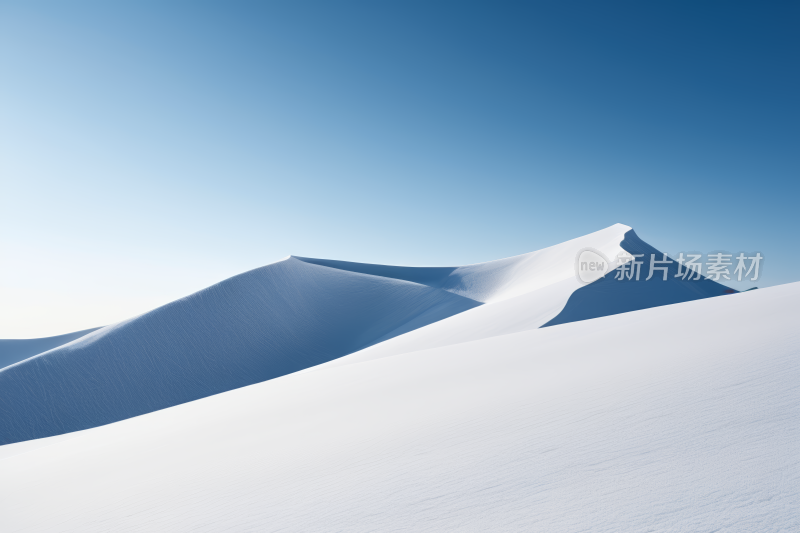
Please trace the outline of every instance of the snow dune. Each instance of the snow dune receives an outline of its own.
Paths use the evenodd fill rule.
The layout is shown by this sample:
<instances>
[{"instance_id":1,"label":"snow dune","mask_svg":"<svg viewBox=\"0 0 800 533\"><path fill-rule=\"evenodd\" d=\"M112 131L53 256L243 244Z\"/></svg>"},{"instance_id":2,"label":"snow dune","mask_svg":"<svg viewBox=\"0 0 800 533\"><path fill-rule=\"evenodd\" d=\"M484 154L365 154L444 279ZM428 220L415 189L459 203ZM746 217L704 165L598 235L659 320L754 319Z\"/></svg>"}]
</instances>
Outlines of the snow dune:
<instances>
[{"instance_id":1,"label":"snow dune","mask_svg":"<svg viewBox=\"0 0 800 533\"><path fill-rule=\"evenodd\" d=\"M50 337L31 339L0 339L0 369L24 360L33 356L66 344L75 340L99 328L92 328L86 330Z\"/></svg>"},{"instance_id":2,"label":"snow dune","mask_svg":"<svg viewBox=\"0 0 800 533\"><path fill-rule=\"evenodd\" d=\"M492 263L499 263L514 274L496 284L490 297L487 304L375 345L355 354L346 360L369 359L467 342L474 340L560 324L723 295L732 289L705 278L692 282L676 277L677 263L668 266L668 280L664 281L660 271L647 282L652 254L659 260L663 254L640 239L630 227L618 224L604 230L542 250L500 262L487 263L464 268L493 272ZM575 276L575 257L578 251L588 247L595 248L612 260L621 252L643 254L640 279L618 281L614 270L589 285L583 285ZM469 293L474 298L479 299L481 294Z\"/></svg>"},{"instance_id":3,"label":"snow dune","mask_svg":"<svg viewBox=\"0 0 800 533\"><path fill-rule=\"evenodd\" d=\"M596 531L797 531L800 526L800 344L800 283L683 303L376 358L353 355L297 373L98 428L0 448L0 528L4 531L101 531L246 530L269 531Z\"/></svg>"},{"instance_id":4,"label":"snow dune","mask_svg":"<svg viewBox=\"0 0 800 533\"><path fill-rule=\"evenodd\" d=\"M60 434L105 424L280 376L340 357L380 341L477 306L478 302L449 292L405 281L336 270L289 259L248 272L128 321L94 331L73 342L0 370L0 444Z\"/></svg>"},{"instance_id":5,"label":"snow dune","mask_svg":"<svg viewBox=\"0 0 800 533\"><path fill-rule=\"evenodd\" d=\"M402 267L294 257L248 272L128 321L100 329L64 345L0 370L0 445L36 439L99 426L288 374L359 352L354 357L375 358L534 329L546 325L569 322L723 294L725 287L713 282L663 281L620 283L608 277L584 287L575 277L574 264L577 251L591 246L612 259L623 250L656 252L624 225L617 225L549 248L506 259L468 266L439 268Z\"/></svg>"}]
</instances>

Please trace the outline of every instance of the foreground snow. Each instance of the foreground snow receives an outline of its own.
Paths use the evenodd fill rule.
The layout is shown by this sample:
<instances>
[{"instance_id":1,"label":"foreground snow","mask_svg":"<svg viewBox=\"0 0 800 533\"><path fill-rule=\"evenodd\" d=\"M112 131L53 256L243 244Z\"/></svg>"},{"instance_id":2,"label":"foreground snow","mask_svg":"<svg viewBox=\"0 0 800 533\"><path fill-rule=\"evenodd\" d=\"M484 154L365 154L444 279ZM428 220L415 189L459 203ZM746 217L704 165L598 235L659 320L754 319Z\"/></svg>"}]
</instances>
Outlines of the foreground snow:
<instances>
[{"instance_id":1,"label":"foreground snow","mask_svg":"<svg viewBox=\"0 0 800 533\"><path fill-rule=\"evenodd\" d=\"M796 531L800 526L800 355L800 283L751 292L701 300L550 327L449 344L435 337L449 334L444 321L426 327L436 348L400 353L364 351L300 372L95 429L0 447L0 531L208 530L307 531Z\"/></svg>"}]
</instances>

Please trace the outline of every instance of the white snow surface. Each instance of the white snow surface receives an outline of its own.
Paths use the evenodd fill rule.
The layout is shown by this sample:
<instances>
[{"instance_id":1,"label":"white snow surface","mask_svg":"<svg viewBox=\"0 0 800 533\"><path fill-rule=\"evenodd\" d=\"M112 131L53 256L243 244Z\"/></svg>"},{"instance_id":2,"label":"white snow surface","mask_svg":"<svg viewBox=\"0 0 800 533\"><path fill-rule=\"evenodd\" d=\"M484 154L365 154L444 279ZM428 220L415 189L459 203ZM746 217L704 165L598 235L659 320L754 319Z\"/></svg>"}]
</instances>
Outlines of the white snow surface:
<instances>
[{"instance_id":1,"label":"white snow surface","mask_svg":"<svg viewBox=\"0 0 800 533\"><path fill-rule=\"evenodd\" d=\"M93 429L0 447L0 531L507 531L578 532L657 531L686 532L799 531L800 511L800 283L700 300L503 335L487 324L487 336L472 332L468 342L453 343L436 338L452 334L451 318L428 326L430 349L421 340L412 351L368 355L368 350L289 375Z\"/></svg>"}]
</instances>

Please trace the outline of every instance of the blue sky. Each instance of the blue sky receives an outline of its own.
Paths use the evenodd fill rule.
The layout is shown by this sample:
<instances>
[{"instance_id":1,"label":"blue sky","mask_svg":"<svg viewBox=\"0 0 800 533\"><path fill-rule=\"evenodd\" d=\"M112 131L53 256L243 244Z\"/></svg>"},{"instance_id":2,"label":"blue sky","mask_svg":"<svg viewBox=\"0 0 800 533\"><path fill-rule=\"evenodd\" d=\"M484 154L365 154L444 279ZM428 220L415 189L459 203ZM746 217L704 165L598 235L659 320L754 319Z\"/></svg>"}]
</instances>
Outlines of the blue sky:
<instances>
[{"instance_id":1,"label":"blue sky","mask_svg":"<svg viewBox=\"0 0 800 533\"><path fill-rule=\"evenodd\" d=\"M508 257L554 244L621 222L632 226L644 240L665 251L760 251L765 258L759 287L800 280L798 240L800 183L800 4L716 2L170 2L5 2L0 3L0 292L0 337L31 337L57 334L121 320L234 275L290 255L409 265L458 265Z\"/></svg>"}]
</instances>

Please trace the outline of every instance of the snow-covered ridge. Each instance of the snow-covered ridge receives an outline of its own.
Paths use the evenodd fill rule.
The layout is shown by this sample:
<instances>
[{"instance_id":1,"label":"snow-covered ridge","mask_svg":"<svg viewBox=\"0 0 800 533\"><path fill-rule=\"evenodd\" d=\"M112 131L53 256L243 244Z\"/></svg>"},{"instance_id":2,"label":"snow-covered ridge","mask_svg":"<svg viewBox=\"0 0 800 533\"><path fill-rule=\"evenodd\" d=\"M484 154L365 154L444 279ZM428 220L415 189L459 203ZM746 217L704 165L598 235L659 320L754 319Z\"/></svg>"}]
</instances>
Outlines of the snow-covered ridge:
<instances>
[{"instance_id":1,"label":"snow-covered ridge","mask_svg":"<svg viewBox=\"0 0 800 533\"><path fill-rule=\"evenodd\" d=\"M574 277L574 264L577 251L583 248L592 247L601 251L608 257L614 257L624 249L619 245L631 228L622 224L615 224L609 228L550 247L518 256L478 264L456 267L400 267L297 257L303 261L342 270L407 280L448 291L484 303L495 303L526 294Z\"/></svg>"},{"instance_id":2,"label":"snow-covered ridge","mask_svg":"<svg viewBox=\"0 0 800 533\"><path fill-rule=\"evenodd\" d=\"M506 282L493 286L487 284L495 295L504 296L490 299L486 304L367 348L345 359L333 361L329 365L350 364L354 362L440 347L545 327L700 299L724 295L731 291L727 287L705 278L697 281L687 281L675 276L677 264L669 266L667 282L657 276L645 282L652 253L660 259L660 252L640 239L630 227L618 224L605 230L540 251L497 262L516 276L511 284L500 276ZM611 259L621 252L644 254L641 280L617 280L614 271L586 286L575 277L574 264L577 251L592 246ZM463 268L474 271L497 271L487 264Z\"/></svg>"},{"instance_id":3,"label":"snow-covered ridge","mask_svg":"<svg viewBox=\"0 0 800 533\"><path fill-rule=\"evenodd\" d=\"M618 283L582 285L575 276L574 264L577 251L591 246L610 258L629 248L645 246L627 225L618 225L538 251L506 259L461 267L428 268L400 267L292 257L237 276L125 322L103 328L0 370L0 444L51 436L118 421L320 365L359 351L350 361L421 350L538 328L544 325L591 318L722 294L724 286L711 282L686 288L686 281L626 287Z\"/></svg>"}]
</instances>

